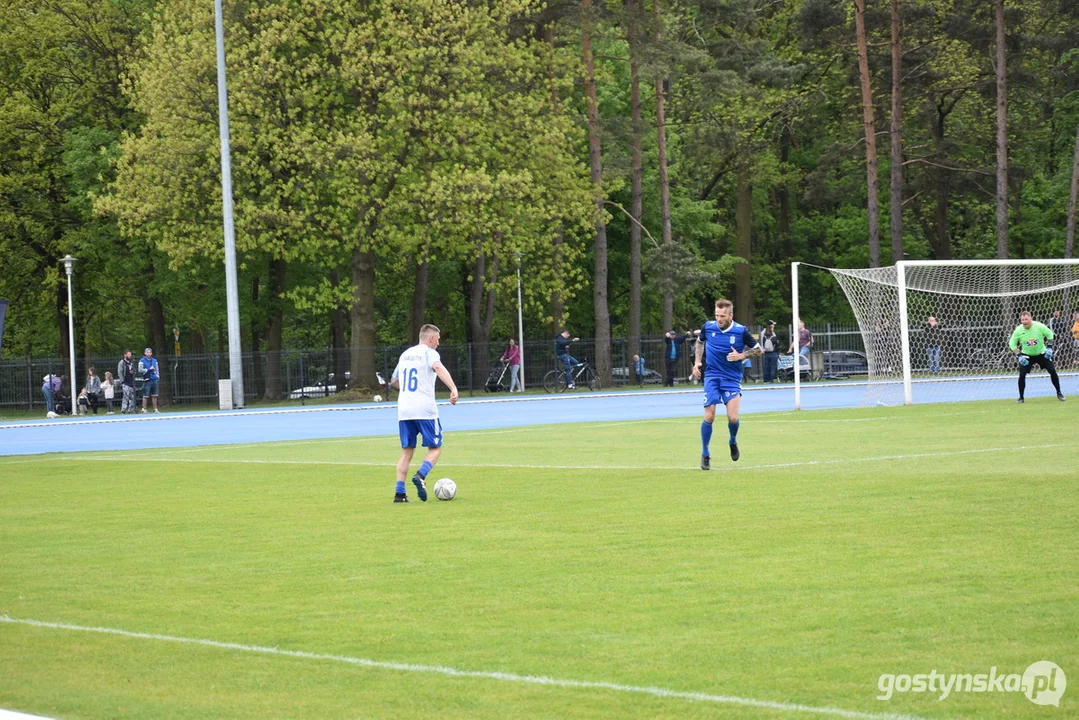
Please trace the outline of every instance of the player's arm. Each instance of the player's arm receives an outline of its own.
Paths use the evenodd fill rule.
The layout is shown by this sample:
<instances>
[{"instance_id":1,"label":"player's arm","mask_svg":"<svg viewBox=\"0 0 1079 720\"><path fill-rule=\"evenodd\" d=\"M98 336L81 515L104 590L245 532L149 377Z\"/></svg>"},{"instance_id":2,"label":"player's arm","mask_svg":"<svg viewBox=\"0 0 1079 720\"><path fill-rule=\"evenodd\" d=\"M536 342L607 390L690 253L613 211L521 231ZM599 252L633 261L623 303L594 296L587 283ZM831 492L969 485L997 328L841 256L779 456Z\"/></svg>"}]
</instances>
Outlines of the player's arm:
<instances>
[{"instance_id":1,"label":"player's arm","mask_svg":"<svg viewBox=\"0 0 1079 720\"><path fill-rule=\"evenodd\" d=\"M1009 341L1008 345L1009 349L1013 352L1017 352L1019 349L1019 338L1020 330L1022 326L1017 326L1013 332Z\"/></svg>"},{"instance_id":2,"label":"player's arm","mask_svg":"<svg viewBox=\"0 0 1079 720\"><path fill-rule=\"evenodd\" d=\"M701 332L697 337L694 348L695 362L692 372L692 376L696 379L701 378L701 367L704 357L705 345L704 341L705 333Z\"/></svg>"},{"instance_id":3,"label":"player's arm","mask_svg":"<svg viewBox=\"0 0 1079 720\"><path fill-rule=\"evenodd\" d=\"M748 328L744 331L743 338L743 342L746 349L741 353L733 351L727 355L727 361L739 361L758 356L763 354L763 348L752 335Z\"/></svg>"},{"instance_id":4,"label":"player's arm","mask_svg":"<svg viewBox=\"0 0 1079 720\"><path fill-rule=\"evenodd\" d=\"M391 378L390 385L393 389L400 391L400 384L399 379L400 369L400 365L397 365L394 370Z\"/></svg>"},{"instance_id":5,"label":"player's arm","mask_svg":"<svg viewBox=\"0 0 1079 720\"><path fill-rule=\"evenodd\" d=\"M450 390L449 402L455 405L459 397L457 388L448 370L440 362L436 362L432 367L438 377Z\"/></svg>"}]
</instances>

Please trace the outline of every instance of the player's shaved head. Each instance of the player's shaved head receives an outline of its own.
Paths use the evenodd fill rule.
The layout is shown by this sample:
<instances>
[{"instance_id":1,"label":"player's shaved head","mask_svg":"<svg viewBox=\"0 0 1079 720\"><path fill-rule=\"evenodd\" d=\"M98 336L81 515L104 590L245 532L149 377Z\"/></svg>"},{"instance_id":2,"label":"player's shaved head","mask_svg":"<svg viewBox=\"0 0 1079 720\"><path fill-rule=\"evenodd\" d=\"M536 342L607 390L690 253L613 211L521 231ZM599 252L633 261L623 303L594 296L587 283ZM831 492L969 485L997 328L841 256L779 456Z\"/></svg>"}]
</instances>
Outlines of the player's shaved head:
<instances>
[{"instance_id":1,"label":"player's shaved head","mask_svg":"<svg viewBox=\"0 0 1079 720\"><path fill-rule=\"evenodd\" d=\"M422 344L424 342L433 336L440 336L440 331L438 327L432 324L424 324L419 331L419 340Z\"/></svg>"},{"instance_id":2,"label":"player's shaved head","mask_svg":"<svg viewBox=\"0 0 1079 720\"><path fill-rule=\"evenodd\" d=\"M1021 318L1025 317L1030 318L1032 318L1032 313L1028 311L1023 311L1020 316Z\"/></svg>"}]
</instances>

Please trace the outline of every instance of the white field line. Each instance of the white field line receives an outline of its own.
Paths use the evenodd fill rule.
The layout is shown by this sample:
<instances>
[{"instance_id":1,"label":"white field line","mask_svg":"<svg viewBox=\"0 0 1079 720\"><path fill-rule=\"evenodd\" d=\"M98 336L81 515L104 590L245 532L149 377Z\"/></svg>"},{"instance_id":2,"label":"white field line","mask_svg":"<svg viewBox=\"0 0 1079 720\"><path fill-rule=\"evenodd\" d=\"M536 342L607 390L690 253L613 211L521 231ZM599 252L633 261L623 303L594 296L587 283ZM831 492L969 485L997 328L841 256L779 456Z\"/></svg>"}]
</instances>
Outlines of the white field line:
<instances>
[{"instance_id":1,"label":"white field line","mask_svg":"<svg viewBox=\"0 0 1079 720\"><path fill-rule=\"evenodd\" d=\"M210 459L142 456L93 456L69 459L32 459L11 461L5 464L66 461L71 462L153 462L207 464L297 465L310 466L394 467L396 463L389 460L381 462L364 461L284 460L260 459ZM953 451L888 455L857 458L847 458L733 466L731 470L742 471L784 468L832 466L846 464L945 457L1075 447L1071 442L1030 446L1012 446ZM476 463L452 462L452 467L485 468L632 471L677 470L691 469L684 465L649 465L641 466L619 465L572 465L509 463Z\"/></svg>"},{"instance_id":2,"label":"white field line","mask_svg":"<svg viewBox=\"0 0 1079 720\"><path fill-rule=\"evenodd\" d=\"M8 710L0 709L0 720L52 720L43 716L31 715Z\"/></svg>"},{"instance_id":3,"label":"white field line","mask_svg":"<svg viewBox=\"0 0 1079 720\"><path fill-rule=\"evenodd\" d=\"M452 677L481 679L524 684L573 689L598 690L625 693L643 694L661 698L726 704L789 712L868 720L917 720L914 716L853 711L839 708L813 706L732 696L673 690L659 687L627 685L607 682L574 680L500 672L463 670L452 667L381 661L364 658L317 653L202 639L134 632L111 628L83 626L18 618L0 615L0 622L60 630L95 633L145 640L174 643L309 660L334 662L381 670L442 675Z\"/></svg>"}]
</instances>

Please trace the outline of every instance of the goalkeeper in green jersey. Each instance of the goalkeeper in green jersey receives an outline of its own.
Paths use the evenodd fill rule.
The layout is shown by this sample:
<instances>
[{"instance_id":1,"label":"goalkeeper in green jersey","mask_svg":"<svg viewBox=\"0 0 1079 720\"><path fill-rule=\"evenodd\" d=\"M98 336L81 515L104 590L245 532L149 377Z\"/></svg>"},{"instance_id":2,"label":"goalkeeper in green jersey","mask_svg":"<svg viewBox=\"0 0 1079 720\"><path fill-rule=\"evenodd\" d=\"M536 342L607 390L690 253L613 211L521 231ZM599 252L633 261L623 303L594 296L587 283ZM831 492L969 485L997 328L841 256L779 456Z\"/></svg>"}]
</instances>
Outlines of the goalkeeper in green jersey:
<instances>
[{"instance_id":1,"label":"goalkeeper in green jersey","mask_svg":"<svg viewBox=\"0 0 1079 720\"><path fill-rule=\"evenodd\" d=\"M1026 375L1030 372L1032 365L1036 364L1048 372L1057 394L1057 400L1066 401L1061 391L1059 378L1052 360L1054 350L1047 344L1054 339L1054 333L1046 325L1033 321L1031 312L1022 312L1020 318L1021 322L1012 333L1008 346L1016 355L1019 366L1019 375L1018 384L1019 394L1018 403L1023 403L1026 383Z\"/></svg>"}]
</instances>

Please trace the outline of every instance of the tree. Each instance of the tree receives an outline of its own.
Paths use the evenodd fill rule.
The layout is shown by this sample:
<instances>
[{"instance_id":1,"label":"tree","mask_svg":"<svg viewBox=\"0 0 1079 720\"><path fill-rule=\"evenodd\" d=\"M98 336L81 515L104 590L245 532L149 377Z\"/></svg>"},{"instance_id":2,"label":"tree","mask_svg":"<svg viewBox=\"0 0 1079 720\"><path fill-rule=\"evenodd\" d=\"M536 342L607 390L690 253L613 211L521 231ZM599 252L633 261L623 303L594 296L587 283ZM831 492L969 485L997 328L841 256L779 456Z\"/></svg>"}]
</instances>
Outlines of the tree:
<instances>
[{"instance_id":1,"label":"tree","mask_svg":"<svg viewBox=\"0 0 1079 720\"><path fill-rule=\"evenodd\" d=\"M868 48L865 19L865 0L854 0L856 41L862 104L867 182L866 186L867 196L869 254L870 267L880 266L879 215L879 204L875 115L872 96L872 84L868 60Z\"/></svg>"},{"instance_id":2,"label":"tree","mask_svg":"<svg viewBox=\"0 0 1079 720\"><path fill-rule=\"evenodd\" d=\"M996 36L995 62L996 83L996 215L997 257L1005 259L1009 256L1008 237L1008 178L1007 67L1004 0L994 0Z\"/></svg>"},{"instance_id":3,"label":"tree","mask_svg":"<svg viewBox=\"0 0 1079 720\"><path fill-rule=\"evenodd\" d=\"M598 98L596 87L595 61L592 46L594 20L592 0L581 0L582 18L581 49L584 66L584 81L589 144L590 175L596 202L593 286L593 300L595 317L596 367L597 376L602 385L610 385L611 379L610 320L608 302L608 281L606 216L604 205L601 135Z\"/></svg>"}]
</instances>

